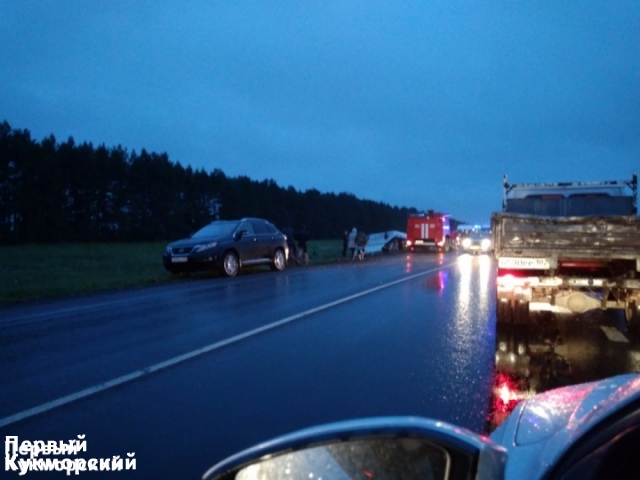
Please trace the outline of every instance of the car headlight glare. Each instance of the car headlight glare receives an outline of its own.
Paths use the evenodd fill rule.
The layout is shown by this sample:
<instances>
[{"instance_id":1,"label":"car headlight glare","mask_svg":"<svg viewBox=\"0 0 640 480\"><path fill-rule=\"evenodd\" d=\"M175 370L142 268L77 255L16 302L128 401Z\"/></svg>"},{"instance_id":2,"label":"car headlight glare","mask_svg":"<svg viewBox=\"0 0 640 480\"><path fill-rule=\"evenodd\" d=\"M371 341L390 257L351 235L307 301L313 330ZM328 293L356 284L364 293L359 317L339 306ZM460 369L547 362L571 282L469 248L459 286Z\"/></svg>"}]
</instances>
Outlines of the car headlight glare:
<instances>
[{"instance_id":1,"label":"car headlight glare","mask_svg":"<svg viewBox=\"0 0 640 480\"><path fill-rule=\"evenodd\" d=\"M463 238L462 244L463 248L469 248L471 245L471 239L469 238L465 238L464 240Z\"/></svg>"},{"instance_id":2,"label":"car headlight glare","mask_svg":"<svg viewBox=\"0 0 640 480\"><path fill-rule=\"evenodd\" d=\"M488 239L484 239L481 241L481 245L482 249L486 250L490 247L491 243L492 242Z\"/></svg>"},{"instance_id":3,"label":"car headlight glare","mask_svg":"<svg viewBox=\"0 0 640 480\"><path fill-rule=\"evenodd\" d=\"M194 252L198 252L212 248L214 248L217 244L217 242L210 242L212 243L203 244L198 246L194 248Z\"/></svg>"}]
</instances>

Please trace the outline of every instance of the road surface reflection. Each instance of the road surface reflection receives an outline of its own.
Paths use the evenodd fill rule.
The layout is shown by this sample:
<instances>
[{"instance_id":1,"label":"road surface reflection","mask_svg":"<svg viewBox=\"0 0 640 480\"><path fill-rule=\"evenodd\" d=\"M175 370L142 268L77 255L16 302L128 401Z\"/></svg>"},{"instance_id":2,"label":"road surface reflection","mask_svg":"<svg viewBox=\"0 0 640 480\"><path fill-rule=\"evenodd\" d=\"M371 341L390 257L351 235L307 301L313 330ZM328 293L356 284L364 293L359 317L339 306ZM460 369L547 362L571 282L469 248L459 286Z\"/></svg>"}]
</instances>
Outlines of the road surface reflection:
<instances>
[{"instance_id":1,"label":"road surface reflection","mask_svg":"<svg viewBox=\"0 0 640 480\"><path fill-rule=\"evenodd\" d=\"M531 313L528 325L508 324L496 324L496 337L495 369L490 416L487 428L489 432L501 424L520 401L542 392L564 386L593 381L616 375L640 371L638 339L620 331L620 323L611 312L593 312L579 316L571 315L555 315L548 312ZM609 328L615 330L617 335L607 334Z\"/></svg>"}]
</instances>

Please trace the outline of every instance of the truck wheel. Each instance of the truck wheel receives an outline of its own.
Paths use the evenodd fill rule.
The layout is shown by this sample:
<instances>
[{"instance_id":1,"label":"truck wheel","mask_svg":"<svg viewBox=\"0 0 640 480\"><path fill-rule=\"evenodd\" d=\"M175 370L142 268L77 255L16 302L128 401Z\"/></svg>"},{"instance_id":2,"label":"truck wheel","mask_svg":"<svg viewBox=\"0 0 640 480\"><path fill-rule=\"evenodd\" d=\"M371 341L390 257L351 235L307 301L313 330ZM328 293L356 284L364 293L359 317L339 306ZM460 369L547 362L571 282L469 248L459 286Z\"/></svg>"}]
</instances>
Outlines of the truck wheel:
<instances>
[{"instance_id":1,"label":"truck wheel","mask_svg":"<svg viewBox=\"0 0 640 480\"><path fill-rule=\"evenodd\" d=\"M502 301L499 299L497 299L496 306L496 319L497 323L502 324L506 324L511 323L512 319L512 310L509 301Z\"/></svg>"},{"instance_id":2,"label":"truck wheel","mask_svg":"<svg viewBox=\"0 0 640 480\"><path fill-rule=\"evenodd\" d=\"M627 325L628 331L632 333L636 333L640 332L640 317L637 306L635 302L630 302L625 308L625 317Z\"/></svg>"},{"instance_id":3,"label":"truck wheel","mask_svg":"<svg viewBox=\"0 0 640 480\"><path fill-rule=\"evenodd\" d=\"M525 325L529 324L529 302L525 301L517 301L514 307L514 320L516 324Z\"/></svg>"}]
</instances>

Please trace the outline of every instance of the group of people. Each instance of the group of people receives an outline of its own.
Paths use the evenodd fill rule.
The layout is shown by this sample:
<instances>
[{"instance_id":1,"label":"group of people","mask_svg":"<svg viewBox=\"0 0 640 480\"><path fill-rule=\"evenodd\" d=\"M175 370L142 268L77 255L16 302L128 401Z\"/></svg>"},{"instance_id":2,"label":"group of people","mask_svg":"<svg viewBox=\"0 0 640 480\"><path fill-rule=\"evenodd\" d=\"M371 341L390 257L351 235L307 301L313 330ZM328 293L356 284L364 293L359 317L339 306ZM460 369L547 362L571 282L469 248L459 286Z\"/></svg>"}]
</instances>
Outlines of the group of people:
<instances>
[{"instance_id":1,"label":"group of people","mask_svg":"<svg viewBox=\"0 0 640 480\"><path fill-rule=\"evenodd\" d=\"M351 249L351 261L355 260L356 256L360 260L364 260L365 251L368 237L364 231L358 231L354 226L351 232L345 229L343 236L343 249L342 254L346 259L347 253L347 249Z\"/></svg>"},{"instance_id":2,"label":"group of people","mask_svg":"<svg viewBox=\"0 0 640 480\"><path fill-rule=\"evenodd\" d=\"M287 263L295 261L298 266L303 262L305 266L309 266L308 246L309 234L304 223L299 231L295 231L290 226L281 230L287 236L287 243L289 250L289 255ZM342 254L346 259L348 248L351 252L351 260L359 259L363 261L368 238L364 231L359 231L354 227L351 231L345 230L343 237L343 247Z\"/></svg>"},{"instance_id":3,"label":"group of people","mask_svg":"<svg viewBox=\"0 0 640 480\"><path fill-rule=\"evenodd\" d=\"M308 247L309 235L305 225L303 224L298 232L294 232L292 228L288 227L283 229L283 233L287 236L287 243L289 250L289 255L287 263L295 261L297 265L301 265L301 259L307 267L309 264Z\"/></svg>"}]
</instances>

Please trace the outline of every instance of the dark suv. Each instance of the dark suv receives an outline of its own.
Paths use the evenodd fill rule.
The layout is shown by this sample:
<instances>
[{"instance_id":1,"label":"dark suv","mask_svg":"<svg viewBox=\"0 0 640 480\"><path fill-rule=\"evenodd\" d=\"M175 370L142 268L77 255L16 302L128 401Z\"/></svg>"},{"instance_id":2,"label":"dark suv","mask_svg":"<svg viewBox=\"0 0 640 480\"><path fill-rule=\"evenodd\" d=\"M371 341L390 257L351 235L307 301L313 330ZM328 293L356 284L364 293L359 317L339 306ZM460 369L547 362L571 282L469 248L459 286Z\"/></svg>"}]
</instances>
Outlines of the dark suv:
<instances>
[{"instance_id":1,"label":"dark suv","mask_svg":"<svg viewBox=\"0 0 640 480\"><path fill-rule=\"evenodd\" d=\"M269 264L273 270L281 271L285 269L288 252L286 236L273 225L264 219L252 218L245 218L238 220L225 220L215 221L196 232L190 238L179 240L168 245L163 255L163 264L166 269L174 274L219 268L227 276L235 276L242 267Z\"/></svg>"}]
</instances>

